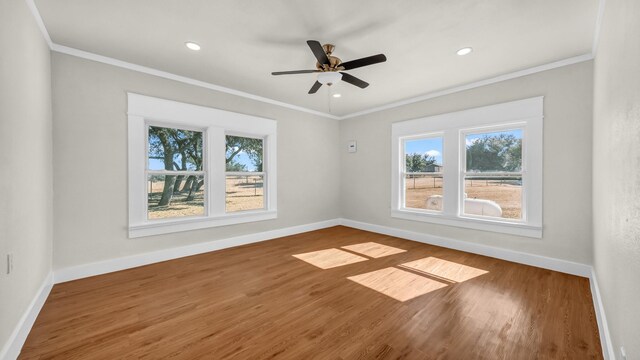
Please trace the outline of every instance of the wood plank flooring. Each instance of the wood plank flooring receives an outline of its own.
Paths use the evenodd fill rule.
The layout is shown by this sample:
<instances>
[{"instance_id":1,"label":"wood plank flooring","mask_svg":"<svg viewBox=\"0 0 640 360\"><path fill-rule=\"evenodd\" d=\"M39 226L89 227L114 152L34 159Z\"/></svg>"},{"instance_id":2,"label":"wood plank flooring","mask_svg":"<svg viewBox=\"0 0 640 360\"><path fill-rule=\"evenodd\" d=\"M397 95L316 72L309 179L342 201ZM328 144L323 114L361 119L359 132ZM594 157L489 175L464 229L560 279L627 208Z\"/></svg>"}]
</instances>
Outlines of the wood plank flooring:
<instances>
[{"instance_id":1,"label":"wood plank flooring","mask_svg":"<svg viewBox=\"0 0 640 360\"><path fill-rule=\"evenodd\" d=\"M601 359L602 355L588 279L339 226L274 240L175 260L55 285L23 348L19 359L375 359ZM340 261L332 261L332 257L313 256L311 260L300 255L329 249Z\"/></svg>"}]
</instances>

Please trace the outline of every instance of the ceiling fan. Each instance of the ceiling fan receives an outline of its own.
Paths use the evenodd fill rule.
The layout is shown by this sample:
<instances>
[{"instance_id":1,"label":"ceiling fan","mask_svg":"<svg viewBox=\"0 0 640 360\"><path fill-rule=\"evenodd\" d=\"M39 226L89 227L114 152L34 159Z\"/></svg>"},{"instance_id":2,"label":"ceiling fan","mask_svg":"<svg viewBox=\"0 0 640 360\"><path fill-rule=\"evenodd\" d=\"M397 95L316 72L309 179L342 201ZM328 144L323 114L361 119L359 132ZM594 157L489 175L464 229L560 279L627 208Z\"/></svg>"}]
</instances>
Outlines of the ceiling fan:
<instances>
[{"instance_id":1,"label":"ceiling fan","mask_svg":"<svg viewBox=\"0 0 640 360\"><path fill-rule=\"evenodd\" d=\"M306 73L320 73L316 81L307 94L315 94L323 84L329 86L341 80L364 89L370 84L358 78L342 71L358 68L387 61L385 54L380 54L354 60L343 62L338 58L332 55L335 46L331 44L321 45L317 40L308 40L307 43L317 60L316 66L316 70L300 70L290 71L272 72L272 75L305 74Z\"/></svg>"}]
</instances>

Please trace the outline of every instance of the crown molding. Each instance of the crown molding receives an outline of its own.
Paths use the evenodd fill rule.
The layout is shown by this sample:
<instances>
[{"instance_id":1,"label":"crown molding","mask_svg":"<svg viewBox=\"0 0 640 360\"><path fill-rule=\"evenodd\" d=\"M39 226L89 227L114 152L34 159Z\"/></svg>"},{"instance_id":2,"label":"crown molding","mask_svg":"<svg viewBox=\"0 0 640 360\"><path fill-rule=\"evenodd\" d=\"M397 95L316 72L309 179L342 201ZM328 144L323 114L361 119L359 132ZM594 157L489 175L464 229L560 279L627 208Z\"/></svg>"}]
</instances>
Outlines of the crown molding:
<instances>
[{"instance_id":1,"label":"crown molding","mask_svg":"<svg viewBox=\"0 0 640 360\"><path fill-rule=\"evenodd\" d=\"M267 98L233 89L194 79L112 58L53 43L51 47L53 51L106 64L188 84L250 99L307 113L335 120L344 120L423 101L455 93L480 87L529 75L586 61L592 60L594 56L590 53L526 69L442 90L437 91L360 111L342 116L338 116Z\"/></svg>"},{"instance_id":2,"label":"crown molding","mask_svg":"<svg viewBox=\"0 0 640 360\"><path fill-rule=\"evenodd\" d=\"M245 98L282 107L331 119L339 120L338 116L279 101L264 97L241 91L210 83L179 75L156 69L127 62L120 60L73 48L53 43L52 51L111 65L122 68L159 77L184 83Z\"/></svg>"},{"instance_id":3,"label":"crown molding","mask_svg":"<svg viewBox=\"0 0 640 360\"><path fill-rule=\"evenodd\" d=\"M25 1L35 20L49 48L52 49L53 47L53 43L44 23L42 18L35 4L34 0L25 0Z\"/></svg>"},{"instance_id":4,"label":"crown molding","mask_svg":"<svg viewBox=\"0 0 640 360\"><path fill-rule=\"evenodd\" d=\"M594 59L596 56L602 24L605 10L606 6L606 0L599 0L599 4L595 27L594 36L592 47L592 55Z\"/></svg>"},{"instance_id":5,"label":"crown molding","mask_svg":"<svg viewBox=\"0 0 640 360\"><path fill-rule=\"evenodd\" d=\"M450 88L429 93L415 97L398 101L346 115L341 117L340 120L352 118L373 113L398 107L435 98L488 85L525 76L549 70L574 64L591 60L593 59L592 53L582 55L569 58L546 64L537 66L487 79L482 80Z\"/></svg>"},{"instance_id":6,"label":"crown molding","mask_svg":"<svg viewBox=\"0 0 640 360\"><path fill-rule=\"evenodd\" d=\"M594 38L591 52L589 53L545 64L458 86L436 91L410 98L340 116L314 110L284 102L237 90L183 76L101 55L54 43L51 39L40 14L33 0L25 0L35 19L47 43L52 51L107 64L192 85L286 108L334 120L344 120L398 107L447 95L488 85L533 74L594 59L596 53L605 6L606 0L599 0L598 13L595 26Z\"/></svg>"}]
</instances>

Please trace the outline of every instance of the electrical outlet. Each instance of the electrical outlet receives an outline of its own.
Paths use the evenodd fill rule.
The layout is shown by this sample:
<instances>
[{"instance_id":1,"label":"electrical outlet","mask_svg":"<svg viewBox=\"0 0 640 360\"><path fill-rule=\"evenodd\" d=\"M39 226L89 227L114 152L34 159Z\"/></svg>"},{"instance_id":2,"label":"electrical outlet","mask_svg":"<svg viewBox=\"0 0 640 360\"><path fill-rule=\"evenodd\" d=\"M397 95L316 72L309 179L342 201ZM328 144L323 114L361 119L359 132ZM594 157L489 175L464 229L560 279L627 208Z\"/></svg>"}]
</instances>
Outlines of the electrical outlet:
<instances>
[{"instance_id":1,"label":"electrical outlet","mask_svg":"<svg viewBox=\"0 0 640 360\"><path fill-rule=\"evenodd\" d=\"M620 359L623 360L627 360L627 357L626 352L623 346L621 346L620 349Z\"/></svg>"},{"instance_id":2,"label":"electrical outlet","mask_svg":"<svg viewBox=\"0 0 640 360\"><path fill-rule=\"evenodd\" d=\"M7 263L6 272L7 274L11 274L13 270L13 254L7 254Z\"/></svg>"}]
</instances>

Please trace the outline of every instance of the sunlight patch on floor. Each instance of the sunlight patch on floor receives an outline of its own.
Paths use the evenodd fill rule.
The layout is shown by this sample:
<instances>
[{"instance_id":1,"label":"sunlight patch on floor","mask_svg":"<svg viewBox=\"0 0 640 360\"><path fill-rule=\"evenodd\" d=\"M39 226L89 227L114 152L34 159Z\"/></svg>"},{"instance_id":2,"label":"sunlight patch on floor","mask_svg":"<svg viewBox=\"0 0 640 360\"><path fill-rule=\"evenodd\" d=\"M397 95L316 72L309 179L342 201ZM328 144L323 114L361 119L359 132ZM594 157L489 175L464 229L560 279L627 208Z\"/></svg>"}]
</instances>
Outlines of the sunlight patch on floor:
<instances>
[{"instance_id":1,"label":"sunlight patch on floor","mask_svg":"<svg viewBox=\"0 0 640 360\"><path fill-rule=\"evenodd\" d=\"M463 282L481 275L488 273L488 271L434 257L425 258L406 263L400 265L401 268L406 268L418 272L423 273L428 276L432 276L455 282Z\"/></svg>"},{"instance_id":2,"label":"sunlight patch on floor","mask_svg":"<svg viewBox=\"0 0 640 360\"><path fill-rule=\"evenodd\" d=\"M399 301L403 302L447 286L445 283L433 280L426 277L392 267L388 267L383 269L359 275L348 277L348 279Z\"/></svg>"},{"instance_id":3,"label":"sunlight patch on floor","mask_svg":"<svg viewBox=\"0 0 640 360\"><path fill-rule=\"evenodd\" d=\"M368 259L339 249L333 248L329 249L293 255L295 257L319 268L324 269L328 269L360 262L369 260Z\"/></svg>"},{"instance_id":4,"label":"sunlight patch on floor","mask_svg":"<svg viewBox=\"0 0 640 360\"><path fill-rule=\"evenodd\" d=\"M342 246L341 248L364 255L370 257L374 258L378 258L392 255L400 253L406 252L406 250L401 249L377 243L373 242L368 242L346 246Z\"/></svg>"}]
</instances>

